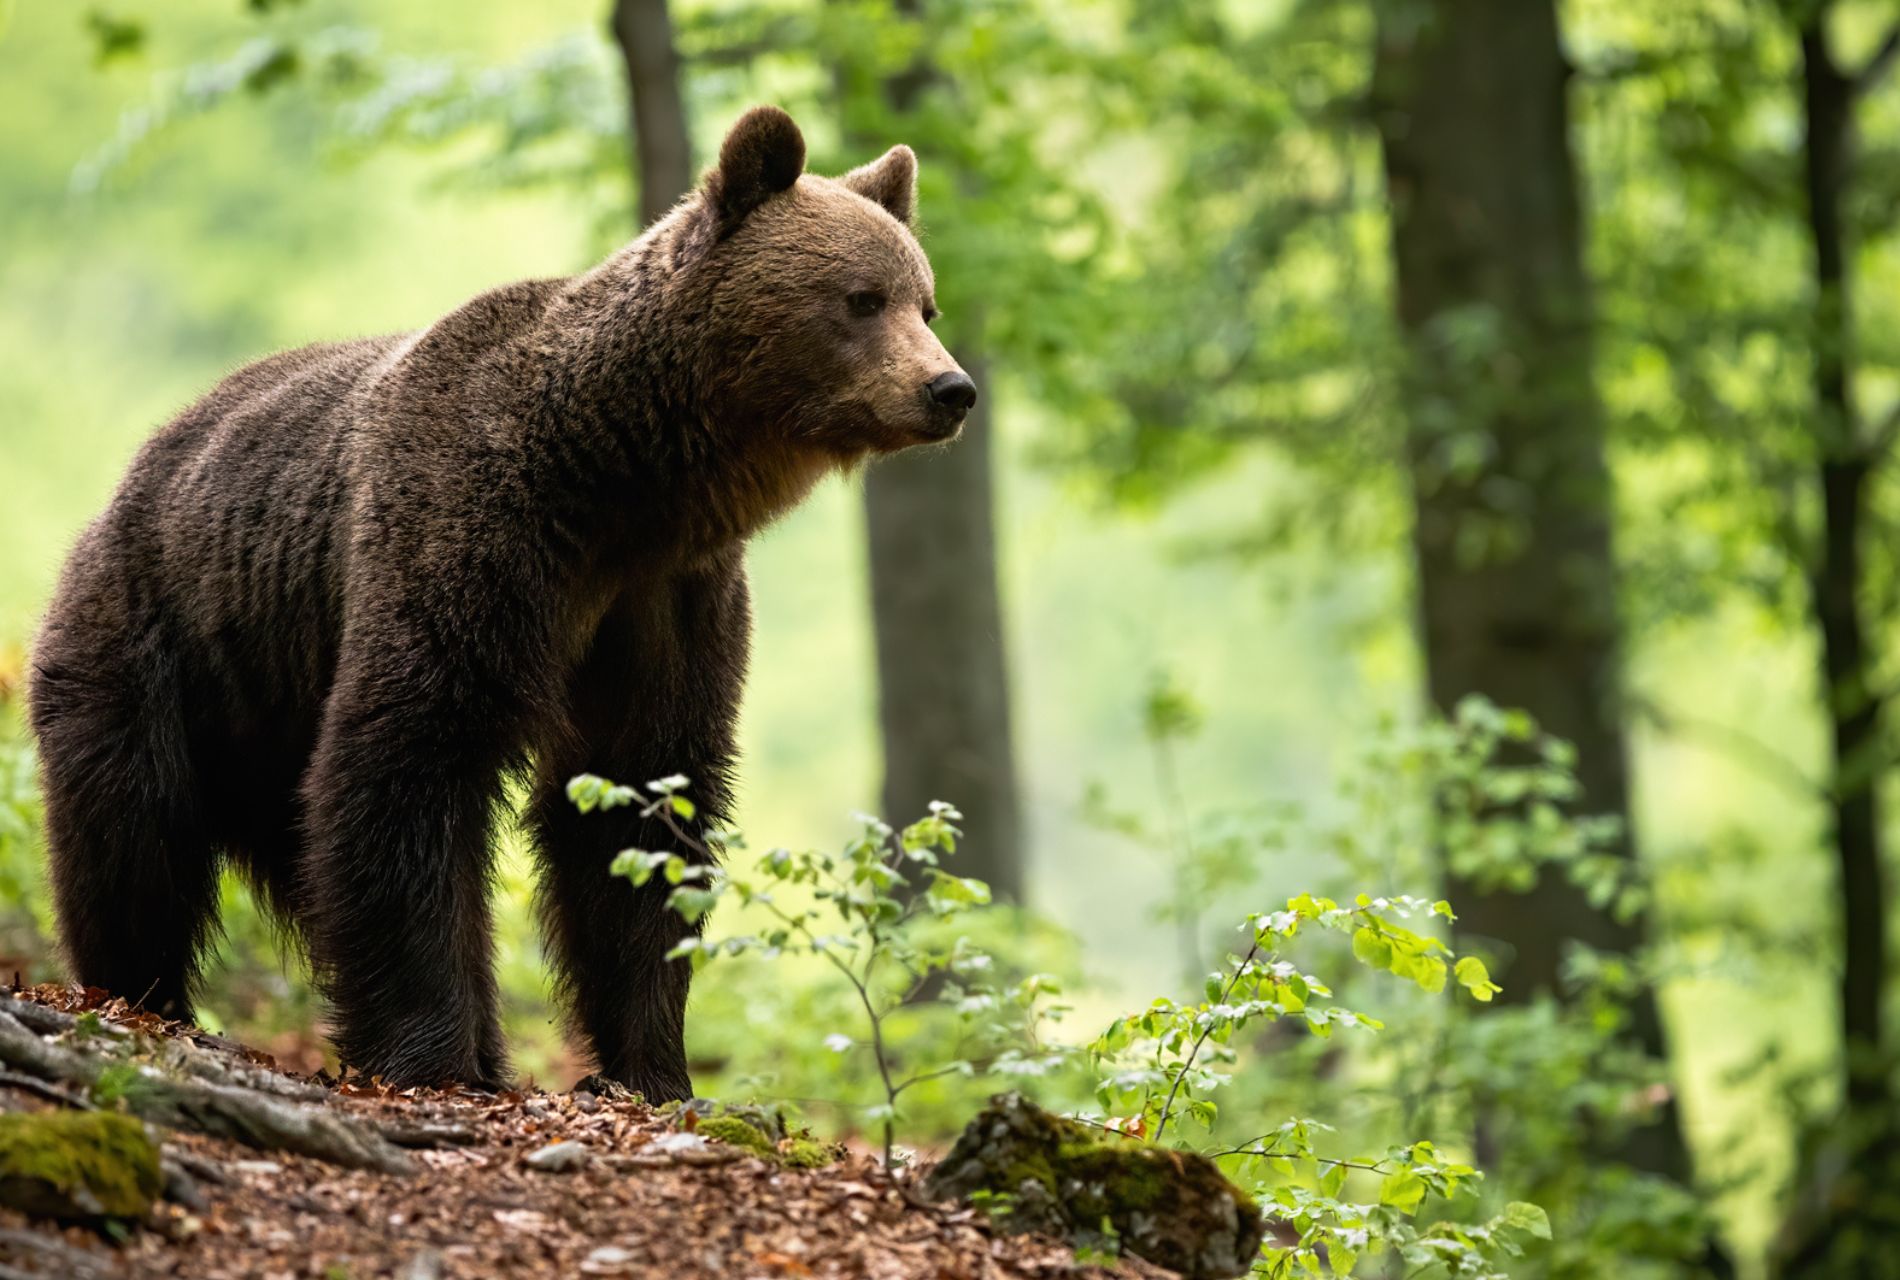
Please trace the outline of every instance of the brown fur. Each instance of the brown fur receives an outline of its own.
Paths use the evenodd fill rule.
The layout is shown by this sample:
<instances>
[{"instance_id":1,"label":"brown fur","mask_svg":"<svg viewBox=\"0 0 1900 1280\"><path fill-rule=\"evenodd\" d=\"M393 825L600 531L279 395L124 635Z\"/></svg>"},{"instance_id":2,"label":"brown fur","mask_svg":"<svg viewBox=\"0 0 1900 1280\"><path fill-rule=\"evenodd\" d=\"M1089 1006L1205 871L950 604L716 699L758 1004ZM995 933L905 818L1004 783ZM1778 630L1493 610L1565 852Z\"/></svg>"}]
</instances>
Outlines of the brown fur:
<instances>
[{"instance_id":1,"label":"brown fur","mask_svg":"<svg viewBox=\"0 0 1900 1280\"><path fill-rule=\"evenodd\" d=\"M625 250L583 276L514 284L480 296L420 333L306 347L243 368L153 437L71 557L32 656L31 717L40 742L52 876L72 977L184 1016L210 931L220 859L244 869L271 910L307 943L345 1061L398 1082L505 1079L489 951L490 826L506 772L528 767L550 953L603 1072L660 1100L689 1093L681 1040L689 967L661 959L685 930L654 885L638 893L605 874L614 850L672 847L666 833L619 812L582 818L563 799L564 782L585 769L637 784L676 770L691 776L703 826L728 816L734 724L749 644L743 541L799 501L826 472L877 454L954 435L969 401L943 389L963 376L926 326L934 282L909 228L916 165L904 147L838 181L801 175L804 143L787 115L760 107L736 124L704 186Z\"/></svg>"}]
</instances>

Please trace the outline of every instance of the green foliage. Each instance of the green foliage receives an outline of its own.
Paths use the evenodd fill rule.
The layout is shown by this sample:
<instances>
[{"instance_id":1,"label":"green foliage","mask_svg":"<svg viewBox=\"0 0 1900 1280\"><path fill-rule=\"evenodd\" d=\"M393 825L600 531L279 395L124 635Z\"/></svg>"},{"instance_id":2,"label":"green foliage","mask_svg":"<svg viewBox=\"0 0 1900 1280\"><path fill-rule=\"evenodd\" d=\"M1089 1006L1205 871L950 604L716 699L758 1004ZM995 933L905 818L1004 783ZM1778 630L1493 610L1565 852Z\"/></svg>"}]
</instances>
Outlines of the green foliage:
<instances>
[{"instance_id":1,"label":"green foliage","mask_svg":"<svg viewBox=\"0 0 1900 1280\"><path fill-rule=\"evenodd\" d=\"M1106 1110L1127 1115L1121 1127L1162 1137L1179 1112L1211 1129L1219 1108L1206 1095L1226 1081L1214 1064L1234 1061L1233 1039L1251 1023L1285 1018L1300 1021L1314 1035L1329 1037L1336 1028L1381 1028L1382 1022L1332 1003L1332 988L1284 957L1283 951L1307 928L1350 934L1353 954L1367 966L1389 972L1435 994L1445 988L1448 972L1473 999L1488 1002L1498 989L1479 958L1455 956L1445 942L1413 931L1398 921L1429 914L1452 919L1448 903L1360 895L1350 907L1304 894L1289 900L1284 910L1248 915L1243 927L1250 945L1207 978L1204 1001L1192 1005L1161 998L1139 1013L1115 1021L1089 1048L1093 1059L1107 1072L1096 1096Z\"/></svg>"},{"instance_id":2,"label":"green foliage","mask_svg":"<svg viewBox=\"0 0 1900 1280\"><path fill-rule=\"evenodd\" d=\"M1353 1180L1352 1192L1323 1202L1384 1208L1387 1246L1419 1262L1453 1233L1499 1225L1510 1204L1461 1176L1448 1185L1457 1199L1424 1194L1416 1221L1378 1204L1386 1178L1406 1172L1388 1135L1421 1132L1483 1143L1492 1178L1545 1211L1556 1237L1548 1244L1506 1233L1528 1252L1507 1267L1522 1276L1674 1275L1704 1250L1712 1224L1692 1189L1622 1167L1606 1154L1673 1099L1666 1071L1629 1045L1629 1000L1683 963L1659 952L1628 957L1573 951L1567 1005L1543 998L1499 1007L1482 955L1450 954L1433 930L1450 924L1445 908L1416 899L1364 900L1336 889L1337 899L1293 899L1289 911L1335 911L1330 928L1305 925L1295 945L1314 956L1275 957L1306 986L1298 1012L1248 1004L1250 978L1221 998L1247 957L1233 955L1198 1002L1163 1001L1113 1028L1112 1045L1142 1034L1142 1021L1173 1037L1174 1055L1157 1058L1152 1043L1104 1082L1130 1090L1104 1102L1108 1125L1149 1135L1171 1071L1201 1091L1183 1094L1210 1106L1174 1110L1208 1130L1209 1147L1257 1161L1264 1203L1309 1202L1323 1177ZM1342 884L1432 876L1442 857L1466 867L1486 866L1506 892L1531 887L1546 875L1610 885L1609 904L1644 902L1654 887L1635 867L1603 865L1616 826L1579 812L1574 753L1523 715L1473 700L1449 719L1380 727L1340 786L1341 812L1320 822L1283 808L1247 815L1214 815L1256 854L1254 878L1272 880L1277 862L1320 867ZM1188 1071L1179 1070L1201 1026L1244 1021L1224 1043L1214 1034ZM1366 1230L1360 1215L1309 1218L1321 1234ZM1308 1012L1353 1031L1329 1036L1310 1034ZM1263 1135L1265 1116L1323 1116L1337 1131L1307 1119L1287 1121ZM1375 994L1363 984L1394 975L1411 989ZM1281 1151L1315 1152L1318 1163L1275 1165ZM1426 998L1460 982L1461 963L1468 993L1454 1001ZM1418 1185L1400 1176L1390 1192L1408 1206ZM1428 1164L1461 1164L1448 1137ZM1505 1267L1508 1250L1456 1265ZM1182 771L1192 777L1192 738L1181 737ZM1353 918L1355 907L1386 918L1377 926ZM1259 915L1248 943L1280 915ZM1358 1012L1376 1005L1380 1032ZM1495 1232L1471 1240L1491 1248Z\"/></svg>"},{"instance_id":3,"label":"green foliage","mask_svg":"<svg viewBox=\"0 0 1900 1280\"><path fill-rule=\"evenodd\" d=\"M694 856L629 848L614 857L610 870L635 886L667 883L671 908L698 926L724 901L754 927L718 936L694 933L673 949L674 962L820 959L855 1001L857 1032L833 1031L822 1038L832 1053L868 1055L884 1097L864 1118L882 1128L886 1163L892 1162L901 1097L926 1081L948 1076L1003 1076L1035 1086L1079 1056L1090 1065L1107 1133L1160 1144L1183 1117L1211 1131L1221 1115L1210 1093L1231 1081L1248 1029L1284 1018L1325 1039L1337 1028L1379 1029L1383 1023L1333 1002L1331 988L1282 954L1306 932L1343 937L1362 964L1435 994L1454 984L1479 1004L1498 992L1481 959L1456 954L1442 939L1412 926L1453 920L1450 904L1407 897L1356 897L1349 905L1307 894L1245 920L1249 947L1208 978L1204 1001L1188 1004L1160 998L1077 1049L1047 1042L1044 1026L1066 1010L1044 1002L1061 992L1046 974L999 980L993 956L973 945L962 925L989 908L986 888L942 868L957 839L955 808L940 802L924 818L900 830L871 817L838 854L772 849L741 871L712 864L712 846L742 851L743 839L729 831L703 842L689 827L695 816L685 777L666 777L637 788L582 774L569 783L568 796L583 812L629 806L665 823ZM1434 1222L1420 1216L1428 1200L1452 1201L1477 1180L1476 1170L1420 1140L1367 1160L1322 1156L1310 1144L1315 1122L1296 1120L1240 1146L1215 1152L1249 1174L1262 1197L1297 1227L1298 1244L1268 1241L1258 1270L1265 1275L1314 1274L1329 1255L1338 1274L1388 1253L1449 1275L1491 1278L1500 1259L1521 1256L1526 1240L1550 1238L1548 1219L1536 1206L1514 1203L1480 1222ZM916 1048L891 1030L922 1006L955 1016L955 1056L899 1067ZM1348 1170L1377 1175L1378 1202L1367 1205L1341 1198ZM786 1053L818 1033L813 1024L773 1028Z\"/></svg>"},{"instance_id":4,"label":"green foliage","mask_svg":"<svg viewBox=\"0 0 1900 1280\"><path fill-rule=\"evenodd\" d=\"M1221 1113L1210 1093L1233 1082L1242 1033L1255 1024L1287 1019L1326 1039L1338 1028L1383 1029L1383 1022L1335 1003L1332 989L1283 955L1304 930L1350 935L1352 954L1368 967L1395 975L1431 994L1443 992L1449 975L1473 1000L1488 1004L1498 989L1477 957L1455 955L1445 943L1399 922L1415 918L1454 919L1448 903L1361 895L1348 907L1326 898L1300 894L1279 911L1249 915L1243 928L1250 945L1207 979L1204 1001L1192 1005L1157 999L1147 1009L1114 1021L1087 1049L1101 1074L1096 1094L1113 1132L1162 1142L1178 1117L1213 1131ZM1391 1148L1380 1158L1323 1157L1313 1146L1313 1135L1331 1127L1296 1118L1234 1148L1218 1151L1254 1181L1257 1196L1295 1228L1297 1243L1267 1242L1258 1271L1267 1276L1319 1275L1324 1261L1338 1274L1350 1274L1360 1258L1395 1254L1411 1266L1439 1267L1452 1276L1496 1276L1499 1259L1520 1257L1525 1237L1550 1238L1544 1210L1516 1203L1491 1222L1463 1225L1419 1221L1427 1196L1450 1202L1479 1177L1472 1166L1444 1158L1429 1140ZM1341 1198L1349 1169L1377 1176L1377 1204L1368 1205Z\"/></svg>"},{"instance_id":5,"label":"green foliage","mask_svg":"<svg viewBox=\"0 0 1900 1280\"><path fill-rule=\"evenodd\" d=\"M696 860L669 851L623 850L609 868L638 888L658 879L671 886L667 905L696 926L725 898L760 918L759 930L716 937L689 933L667 957L701 965L754 953L766 959L805 956L821 959L847 986L858 1004L856 1035L834 1030L823 1042L836 1055L868 1054L880 1083L883 1100L865 1111L865 1119L882 1127L885 1162L892 1162L900 1098L921 1084L950 1075L1034 1076L1048 1073L1059 1056L1040 1047L1038 1028L1064 1013L1059 982L1046 973L1005 978L991 956L939 926L990 901L987 885L945 871L940 859L955 852L958 813L951 804L934 802L928 815L898 831L876 818L864 818L859 835L836 854L773 848L744 870L725 870L711 861L711 849L685 827L696 815L681 775L648 782L646 792L584 774L569 782L568 797L583 811L638 805L643 817L662 819ZM891 1020L923 1003L954 1012L958 1033L953 1056L906 1072L885 1038ZM744 849L737 832L720 832L711 842L727 850Z\"/></svg>"},{"instance_id":6,"label":"green foliage","mask_svg":"<svg viewBox=\"0 0 1900 1280\"><path fill-rule=\"evenodd\" d=\"M1278 1177L1261 1187L1261 1202L1297 1232L1296 1244L1265 1247L1256 1274L1265 1278L1354 1274L1362 1263L1391 1258L1414 1273L1500 1280L1539 1243L1553 1239L1548 1215L1535 1204L1513 1200L1498 1213L1479 1222L1432 1221L1420 1215L1430 1199L1450 1201L1479 1176L1470 1166L1445 1159L1429 1141L1394 1148L1378 1161L1347 1161L1317 1156L1309 1142L1312 1122L1292 1121L1256 1144L1259 1150L1238 1152L1256 1164L1272 1165ZM1360 1202L1345 1196L1349 1176L1355 1170L1377 1178L1377 1202Z\"/></svg>"}]
</instances>

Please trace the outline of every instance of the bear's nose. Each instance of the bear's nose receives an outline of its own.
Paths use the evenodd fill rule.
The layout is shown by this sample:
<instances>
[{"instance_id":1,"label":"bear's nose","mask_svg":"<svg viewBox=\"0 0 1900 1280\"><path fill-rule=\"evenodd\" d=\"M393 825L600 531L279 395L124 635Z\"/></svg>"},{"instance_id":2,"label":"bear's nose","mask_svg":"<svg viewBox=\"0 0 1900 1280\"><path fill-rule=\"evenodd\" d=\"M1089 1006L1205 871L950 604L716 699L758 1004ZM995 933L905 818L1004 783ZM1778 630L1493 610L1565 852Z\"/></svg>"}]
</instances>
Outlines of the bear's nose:
<instances>
[{"instance_id":1,"label":"bear's nose","mask_svg":"<svg viewBox=\"0 0 1900 1280\"><path fill-rule=\"evenodd\" d=\"M972 379L962 370L954 370L938 375L927 384L927 391L934 404L958 413L966 413L974 404L977 398L977 389Z\"/></svg>"}]
</instances>

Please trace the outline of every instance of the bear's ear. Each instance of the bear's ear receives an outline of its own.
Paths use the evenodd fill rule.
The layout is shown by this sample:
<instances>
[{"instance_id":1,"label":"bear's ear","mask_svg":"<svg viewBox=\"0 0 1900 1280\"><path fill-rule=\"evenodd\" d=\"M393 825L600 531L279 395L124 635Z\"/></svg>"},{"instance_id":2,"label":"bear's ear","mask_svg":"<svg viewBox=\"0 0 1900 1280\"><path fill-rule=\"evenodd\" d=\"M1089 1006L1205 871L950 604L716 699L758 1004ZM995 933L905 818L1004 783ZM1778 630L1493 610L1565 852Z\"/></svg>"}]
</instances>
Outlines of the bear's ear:
<instances>
[{"instance_id":1,"label":"bear's ear","mask_svg":"<svg viewBox=\"0 0 1900 1280\"><path fill-rule=\"evenodd\" d=\"M719 216L722 236L731 232L765 200L793 186L803 169L806 151L803 136L789 114L774 106L758 106L746 112L732 127L722 144L717 166L706 176L704 191L706 200Z\"/></svg>"},{"instance_id":2,"label":"bear's ear","mask_svg":"<svg viewBox=\"0 0 1900 1280\"><path fill-rule=\"evenodd\" d=\"M911 148L901 144L893 147L878 160L847 173L839 180L847 187L884 208L901 223L909 226L913 224L916 202L917 160Z\"/></svg>"}]
</instances>

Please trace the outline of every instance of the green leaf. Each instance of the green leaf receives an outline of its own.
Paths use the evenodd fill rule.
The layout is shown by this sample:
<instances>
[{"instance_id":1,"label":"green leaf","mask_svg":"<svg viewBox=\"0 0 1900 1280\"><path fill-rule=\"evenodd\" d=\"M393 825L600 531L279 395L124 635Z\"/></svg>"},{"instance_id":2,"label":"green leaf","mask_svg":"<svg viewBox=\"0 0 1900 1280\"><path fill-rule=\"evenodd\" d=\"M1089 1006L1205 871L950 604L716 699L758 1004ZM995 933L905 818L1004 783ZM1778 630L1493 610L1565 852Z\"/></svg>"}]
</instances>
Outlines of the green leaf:
<instances>
[{"instance_id":1,"label":"green leaf","mask_svg":"<svg viewBox=\"0 0 1900 1280\"><path fill-rule=\"evenodd\" d=\"M1528 1202L1514 1201L1507 1205L1501 1220L1504 1226L1521 1231L1535 1238L1547 1241L1553 1239L1548 1215L1542 1207Z\"/></svg>"},{"instance_id":2,"label":"green leaf","mask_svg":"<svg viewBox=\"0 0 1900 1280\"><path fill-rule=\"evenodd\" d=\"M603 780L593 775L581 774L571 779L567 785L566 792L569 801L584 814L592 811L598 806L604 785Z\"/></svg>"},{"instance_id":3,"label":"green leaf","mask_svg":"<svg viewBox=\"0 0 1900 1280\"><path fill-rule=\"evenodd\" d=\"M940 902L974 906L987 904L992 900L988 884L976 879L959 877L934 869L928 895Z\"/></svg>"},{"instance_id":4,"label":"green leaf","mask_svg":"<svg viewBox=\"0 0 1900 1280\"><path fill-rule=\"evenodd\" d=\"M1492 982L1483 961L1473 956L1467 956L1458 960L1455 969L1457 980L1473 997L1481 1002L1489 1002L1502 989Z\"/></svg>"},{"instance_id":5,"label":"green leaf","mask_svg":"<svg viewBox=\"0 0 1900 1280\"><path fill-rule=\"evenodd\" d=\"M674 890L668 899L669 907L690 922L696 922L706 914L716 902L718 896L716 892L694 887L682 887Z\"/></svg>"},{"instance_id":6,"label":"green leaf","mask_svg":"<svg viewBox=\"0 0 1900 1280\"><path fill-rule=\"evenodd\" d=\"M611 875L625 877L637 888L643 886L651 879L656 868L665 861L668 855L636 849L626 849L617 854L610 864L609 871Z\"/></svg>"},{"instance_id":7,"label":"green leaf","mask_svg":"<svg viewBox=\"0 0 1900 1280\"><path fill-rule=\"evenodd\" d=\"M1355 957L1370 967L1387 970L1392 965L1393 951L1392 945L1376 931L1367 927L1361 927L1353 934L1352 947Z\"/></svg>"},{"instance_id":8,"label":"green leaf","mask_svg":"<svg viewBox=\"0 0 1900 1280\"><path fill-rule=\"evenodd\" d=\"M1348 1173L1346 1165L1339 1163L1331 1166L1319 1179L1319 1187L1321 1194L1329 1198L1337 1198L1344 1186ZM1339 1274L1347 1274L1342 1270Z\"/></svg>"},{"instance_id":9,"label":"green leaf","mask_svg":"<svg viewBox=\"0 0 1900 1280\"><path fill-rule=\"evenodd\" d=\"M1382 1183L1379 1203L1397 1208L1408 1215L1414 1214L1422 1202L1428 1186L1417 1173L1408 1168L1399 1170L1387 1176Z\"/></svg>"}]
</instances>

